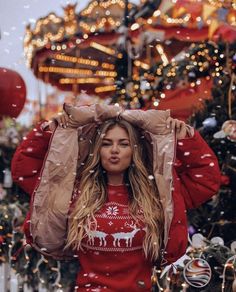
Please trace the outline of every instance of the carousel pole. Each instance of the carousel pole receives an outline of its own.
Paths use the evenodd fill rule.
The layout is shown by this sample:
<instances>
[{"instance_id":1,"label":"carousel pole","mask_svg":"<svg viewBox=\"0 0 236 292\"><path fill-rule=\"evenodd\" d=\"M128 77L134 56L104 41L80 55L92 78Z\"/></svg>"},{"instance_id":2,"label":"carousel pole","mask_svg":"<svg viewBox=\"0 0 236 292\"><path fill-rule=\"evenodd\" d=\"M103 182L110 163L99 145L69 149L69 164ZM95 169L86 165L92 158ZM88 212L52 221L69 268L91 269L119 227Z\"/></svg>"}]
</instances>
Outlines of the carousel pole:
<instances>
[{"instance_id":1,"label":"carousel pole","mask_svg":"<svg viewBox=\"0 0 236 292\"><path fill-rule=\"evenodd\" d=\"M127 0L125 0L125 4L124 19L124 23L125 27L129 28L128 27L129 19L128 20L129 16L129 12L128 9L129 1Z\"/></svg>"},{"instance_id":2,"label":"carousel pole","mask_svg":"<svg viewBox=\"0 0 236 292\"><path fill-rule=\"evenodd\" d=\"M129 55L128 50L129 41L130 41L128 33L129 19L129 11L128 7L129 5L129 1L127 0L125 0L124 21L125 31L125 50L127 54L127 75L128 81L132 75L132 61Z\"/></svg>"},{"instance_id":3,"label":"carousel pole","mask_svg":"<svg viewBox=\"0 0 236 292\"><path fill-rule=\"evenodd\" d=\"M75 81L72 86L72 90L74 97L74 101L76 101L77 100L77 96L79 91L79 84L77 82L77 78L75 78ZM80 51L76 45L75 52L76 59L77 57L78 59L80 55ZM76 70L77 66L78 63L75 63L74 67Z\"/></svg>"},{"instance_id":4,"label":"carousel pole","mask_svg":"<svg viewBox=\"0 0 236 292\"><path fill-rule=\"evenodd\" d=\"M39 111L38 116L39 120L42 120L43 118L43 108L42 93L40 84L40 80L38 78L37 83L38 95L38 99Z\"/></svg>"},{"instance_id":5,"label":"carousel pole","mask_svg":"<svg viewBox=\"0 0 236 292\"><path fill-rule=\"evenodd\" d=\"M42 115L43 110L42 107L43 109L42 95L40 85L40 81L39 81L43 73L39 72L38 71L37 81L36 79L37 90L38 106L38 119L41 120L43 119L43 113ZM36 73L36 62L34 65L35 69L34 70ZM41 64L38 65L41 66Z\"/></svg>"}]
</instances>

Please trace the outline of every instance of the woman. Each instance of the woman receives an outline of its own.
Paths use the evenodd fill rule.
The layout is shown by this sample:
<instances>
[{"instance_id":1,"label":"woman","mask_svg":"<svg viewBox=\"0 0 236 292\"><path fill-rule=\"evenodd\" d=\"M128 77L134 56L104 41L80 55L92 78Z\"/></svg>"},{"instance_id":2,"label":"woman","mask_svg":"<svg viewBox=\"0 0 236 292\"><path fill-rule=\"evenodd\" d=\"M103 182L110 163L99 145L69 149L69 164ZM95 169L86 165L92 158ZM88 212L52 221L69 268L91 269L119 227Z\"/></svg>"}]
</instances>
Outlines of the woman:
<instances>
[{"instance_id":1,"label":"woman","mask_svg":"<svg viewBox=\"0 0 236 292\"><path fill-rule=\"evenodd\" d=\"M58 259L78 256L81 266L77 280L77 290L85 291L151 291L151 276L153 264L159 261L161 265L173 262L184 254L187 246L187 231L186 208L197 207L216 193L219 187L220 174L216 158L199 134L186 124L170 117L169 111L159 111L123 110L119 107L95 105L88 107L77 107L65 105L63 114L57 116L51 123L42 125L43 130L35 130L19 147L13 159L12 170L14 179L29 191L29 184L34 191L31 202L30 220L26 226L27 241L42 253ZM28 158L32 168L31 175L22 173L22 162L26 163ZM47 153L42 166L38 160ZM53 136L47 131L48 127L53 132ZM37 159L36 163L32 158Z\"/></svg>"}]
</instances>

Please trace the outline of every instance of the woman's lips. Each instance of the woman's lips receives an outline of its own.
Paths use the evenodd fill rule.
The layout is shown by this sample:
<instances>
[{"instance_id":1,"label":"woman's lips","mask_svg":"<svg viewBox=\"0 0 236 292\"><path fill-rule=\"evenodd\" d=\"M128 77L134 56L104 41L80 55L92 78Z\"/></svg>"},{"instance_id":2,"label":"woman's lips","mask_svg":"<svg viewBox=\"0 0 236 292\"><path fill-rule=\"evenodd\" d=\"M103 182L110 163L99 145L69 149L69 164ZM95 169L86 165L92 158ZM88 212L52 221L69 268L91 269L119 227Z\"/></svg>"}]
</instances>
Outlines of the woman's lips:
<instances>
[{"instance_id":1,"label":"woman's lips","mask_svg":"<svg viewBox=\"0 0 236 292\"><path fill-rule=\"evenodd\" d=\"M117 163L121 160L117 157L113 157L108 160L112 163Z\"/></svg>"}]
</instances>

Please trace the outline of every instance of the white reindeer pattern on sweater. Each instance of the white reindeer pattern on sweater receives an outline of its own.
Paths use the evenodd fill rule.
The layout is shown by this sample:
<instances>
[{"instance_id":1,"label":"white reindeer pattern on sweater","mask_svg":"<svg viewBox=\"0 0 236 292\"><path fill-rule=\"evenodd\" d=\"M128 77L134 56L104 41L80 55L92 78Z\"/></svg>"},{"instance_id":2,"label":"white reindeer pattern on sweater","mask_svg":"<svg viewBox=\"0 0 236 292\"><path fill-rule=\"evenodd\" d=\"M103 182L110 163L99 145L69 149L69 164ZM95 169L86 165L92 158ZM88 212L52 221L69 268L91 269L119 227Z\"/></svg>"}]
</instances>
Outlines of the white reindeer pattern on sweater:
<instances>
[{"instance_id":1,"label":"white reindeer pattern on sweater","mask_svg":"<svg viewBox=\"0 0 236 292\"><path fill-rule=\"evenodd\" d=\"M145 226L135 221L133 217L129 213L128 206L114 202L108 202L95 216L97 222L97 226L96 230L90 230L86 229L87 237L87 241L83 241L83 246L89 249L103 251L128 251L142 248L142 244L143 238L145 234Z\"/></svg>"}]
</instances>

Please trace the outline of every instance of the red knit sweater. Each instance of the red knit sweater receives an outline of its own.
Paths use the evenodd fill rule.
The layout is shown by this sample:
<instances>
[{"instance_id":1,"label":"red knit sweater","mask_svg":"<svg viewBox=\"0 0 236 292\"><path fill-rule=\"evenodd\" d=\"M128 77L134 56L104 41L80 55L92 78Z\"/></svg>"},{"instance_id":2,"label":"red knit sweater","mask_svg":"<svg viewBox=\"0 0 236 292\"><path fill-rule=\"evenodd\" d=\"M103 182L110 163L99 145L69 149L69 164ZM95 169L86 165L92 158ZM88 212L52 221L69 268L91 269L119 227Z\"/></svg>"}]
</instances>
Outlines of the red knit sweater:
<instances>
[{"instance_id":1,"label":"red knit sweater","mask_svg":"<svg viewBox=\"0 0 236 292\"><path fill-rule=\"evenodd\" d=\"M118 186L114 186L108 185L108 198L107 202L95 215L97 222L97 230L88 232L82 243L84 251L79 251L78 254L81 266L77 279L77 291L107 291L111 292L120 291L130 291L134 292L143 291L150 291L151 287L151 276L152 266L151 261L145 259L142 245L145 234L145 226L141 221L137 222L130 216L128 208L128 193L126 187L122 185Z\"/></svg>"}]
</instances>

